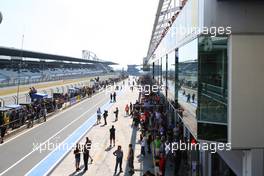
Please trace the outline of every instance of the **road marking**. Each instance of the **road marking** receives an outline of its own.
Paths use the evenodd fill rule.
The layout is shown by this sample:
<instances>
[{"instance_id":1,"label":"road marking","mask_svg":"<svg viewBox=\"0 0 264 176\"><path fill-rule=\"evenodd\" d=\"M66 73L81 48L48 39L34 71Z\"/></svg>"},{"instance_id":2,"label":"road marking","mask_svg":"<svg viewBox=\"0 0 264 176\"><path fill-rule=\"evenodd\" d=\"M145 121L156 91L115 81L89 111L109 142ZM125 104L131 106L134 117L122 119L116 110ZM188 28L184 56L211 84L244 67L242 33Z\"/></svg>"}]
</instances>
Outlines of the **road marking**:
<instances>
[{"instance_id":1,"label":"road marking","mask_svg":"<svg viewBox=\"0 0 264 176\"><path fill-rule=\"evenodd\" d=\"M22 132L19 134L7 140L2 144L1 143L0 148L9 142L27 133L36 128L46 124L48 122L52 120L56 117L65 113L74 108L76 108L77 105L80 105L89 100L92 100L88 98L88 99L82 101L73 105L65 110L62 111L57 114L53 115L49 118L48 117L46 123L43 123L35 125L33 128L28 129L23 132ZM104 92L101 92L97 94L90 98L93 98L103 93Z\"/></svg>"},{"instance_id":2,"label":"road marking","mask_svg":"<svg viewBox=\"0 0 264 176\"><path fill-rule=\"evenodd\" d=\"M68 144L67 146L74 144L81 140L86 133L91 129L96 122L96 113L89 118L84 123L59 145L59 147L54 150L51 152L43 159L29 171L24 175L29 176L36 176L41 175L45 176L49 174L56 166L71 150L71 148L65 148L60 146L65 146L64 145L64 144ZM107 109L114 105L107 103L102 106L102 109Z\"/></svg>"},{"instance_id":3,"label":"road marking","mask_svg":"<svg viewBox=\"0 0 264 176\"><path fill-rule=\"evenodd\" d=\"M65 145L66 143L68 147L69 145L67 144L74 144L79 141L83 138L83 137L93 126L96 122L97 116L95 112L91 117L86 120L83 124L68 137L59 145L59 148L57 148L50 153L36 165L29 171L26 174L26 176L34 176L43 175L45 176L49 174L58 164L71 150L72 149L67 148L65 149L63 146L62 151L60 147ZM102 109L109 110L114 104L106 102L101 108ZM119 92L116 94L120 94L124 92Z\"/></svg>"},{"instance_id":4,"label":"road marking","mask_svg":"<svg viewBox=\"0 0 264 176\"><path fill-rule=\"evenodd\" d=\"M16 162L4 171L1 174L0 172L0 176L1 176L7 172L18 164L29 156L40 148L50 140L56 136L68 127L81 118L88 112L102 102L105 101L104 99L103 101L101 101L97 103L92 107L83 113L77 118L67 125L60 130L52 136L45 141L39 146L34 150L29 153Z\"/></svg>"}]
</instances>

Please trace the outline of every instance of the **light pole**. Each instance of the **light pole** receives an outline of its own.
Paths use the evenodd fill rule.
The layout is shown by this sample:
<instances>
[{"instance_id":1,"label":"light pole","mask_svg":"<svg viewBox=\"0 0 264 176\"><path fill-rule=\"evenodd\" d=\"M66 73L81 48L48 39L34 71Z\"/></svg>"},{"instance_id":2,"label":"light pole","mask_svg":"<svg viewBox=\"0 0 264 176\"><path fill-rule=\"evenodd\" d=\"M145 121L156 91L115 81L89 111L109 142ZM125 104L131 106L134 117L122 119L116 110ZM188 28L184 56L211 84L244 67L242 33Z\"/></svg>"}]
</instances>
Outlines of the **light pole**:
<instances>
[{"instance_id":1,"label":"light pole","mask_svg":"<svg viewBox=\"0 0 264 176\"><path fill-rule=\"evenodd\" d=\"M45 81L44 67L45 61L41 61L43 62L40 62L42 67L42 77L41 75L42 79L41 77L42 81L41 79L42 82Z\"/></svg>"},{"instance_id":2,"label":"light pole","mask_svg":"<svg viewBox=\"0 0 264 176\"><path fill-rule=\"evenodd\" d=\"M62 70L62 74L63 72L62 77L62 82L64 85L64 83L65 69L63 63L61 63L60 67Z\"/></svg>"},{"instance_id":3,"label":"light pole","mask_svg":"<svg viewBox=\"0 0 264 176\"><path fill-rule=\"evenodd\" d=\"M1 11L0 12L0 24L1 24L3 17Z\"/></svg>"},{"instance_id":4,"label":"light pole","mask_svg":"<svg viewBox=\"0 0 264 176\"><path fill-rule=\"evenodd\" d=\"M4 107L5 105L5 100L2 98L0 98L0 107Z\"/></svg>"},{"instance_id":5,"label":"light pole","mask_svg":"<svg viewBox=\"0 0 264 176\"><path fill-rule=\"evenodd\" d=\"M17 93L17 102L15 103L19 104L19 96L20 82L20 71L23 58L23 47L24 39L24 35L22 35L22 40L21 55L21 59L19 64L18 65L18 78Z\"/></svg>"}]
</instances>

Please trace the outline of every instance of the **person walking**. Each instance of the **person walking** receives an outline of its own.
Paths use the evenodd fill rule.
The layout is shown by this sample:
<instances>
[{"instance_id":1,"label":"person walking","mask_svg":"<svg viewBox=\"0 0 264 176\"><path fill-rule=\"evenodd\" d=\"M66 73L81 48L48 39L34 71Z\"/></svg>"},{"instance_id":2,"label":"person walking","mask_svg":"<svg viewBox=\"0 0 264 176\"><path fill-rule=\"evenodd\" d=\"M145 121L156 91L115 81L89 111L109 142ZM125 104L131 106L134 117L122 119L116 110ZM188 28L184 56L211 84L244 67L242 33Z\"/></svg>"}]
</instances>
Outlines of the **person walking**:
<instances>
[{"instance_id":1,"label":"person walking","mask_svg":"<svg viewBox=\"0 0 264 176\"><path fill-rule=\"evenodd\" d=\"M144 135L141 141L141 156L143 156L144 158L145 154L145 150L146 142L146 138Z\"/></svg>"},{"instance_id":2,"label":"person walking","mask_svg":"<svg viewBox=\"0 0 264 176\"><path fill-rule=\"evenodd\" d=\"M114 110L115 117L115 121L118 121L118 118L119 110L117 106L115 112Z\"/></svg>"},{"instance_id":3,"label":"person walking","mask_svg":"<svg viewBox=\"0 0 264 176\"><path fill-rule=\"evenodd\" d=\"M83 152L84 167L84 171L87 171L88 169L88 162L89 158L91 158L91 162L92 164L93 160L91 156L90 155L91 144L91 140L87 137L86 136L86 141L84 145Z\"/></svg>"},{"instance_id":4,"label":"person walking","mask_svg":"<svg viewBox=\"0 0 264 176\"><path fill-rule=\"evenodd\" d=\"M129 107L127 103L125 107L126 116L129 116Z\"/></svg>"},{"instance_id":5,"label":"person walking","mask_svg":"<svg viewBox=\"0 0 264 176\"><path fill-rule=\"evenodd\" d=\"M76 147L74 151L75 159L75 163L76 171L79 171L80 169L79 165L80 167L80 156L81 158L80 153L80 146L77 142Z\"/></svg>"},{"instance_id":6,"label":"person walking","mask_svg":"<svg viewBox=\"0 0 264 176\"><path fill-rule=\"evenodd\" d=\"M97 125L101 123L100 120L101 122L101 113L102 115L101 111L100 106L97 111Z\"/></svg>"},{"instance_id":7,"label":"person walking","mask_svg":"<svg viewBox=\"0 0 264 176\"><path fill-rule=\"evenodd\" d=\"M106 109L103 114L104 121L104 125L107 125L107 123L108 111Z\"/></svg>"},{"instance_id":8,"label":"person walking","mask_svg":"<svg viewBox=\"0 0 264 176\"><path fill-rule=\"evenodd\" d=\"M132 145L133 144L129 144L129 150L127 159L128 161L129 172L130 174L134 174L134 151Z\"/></svg>"},{"instance_id":9,"label":"person walking","mask_svg":"<svg viewBox=\"0 0 264 176\"><path fill-rule=\"evenodd\" d=\"M122 167L123 153L123 152L120 145L119 145L116 151L113 152L113 155L116 156L115 172L116 175L117 172L117 168L119 164L120 172L121 174L123 172Z\"/></svg>"},{"instance_id":10,"label":"person walking","mask_svg":"<svg viewBox=\"0 0 264 176\"><path fill-rule=\"evenodd\" d=\"M5 123L1 123L0 127L1 133L1 137L0 144L4 143L4 138L6 131L6 126L3 124Z\"/></svg>"},{"instance_id":11,"label":"person walking","mask_svg":"<svg viewBox=\"0 0 264 176\"><path fill-rule=\"evenodd\" d=\"M43 114L44 122L46 122L47 113L47 109L45 103L43 103Z\"/></svg>"},{"instance_id":12,"label":"person walking","mask_svg":"<svg viewBox=\"0 0 264 176\"><path fill-rule=\"evenodd\" d=\"M187 95L187 103L190 103L190 100L191 96L189 92Z\"/></svg>"},{"instance_id":13,"label":"person walking","mask_svg":"<svg viewBox=\"0 0 264 176\"><path fill-rule=\"evenodd\" d=\"M166 159L163 153L160 153L159 165L159 169L160 173L158 174L161 176L165 176L165 171L166 163Z\"/></svg>"},{"instance_id":14,"label":"person walking","mask_svg":"<svg viewBox=\"0 0 264 176\"><path fill-rule=\"evenodd\" d=\"M150 131L148 131L147 134L147 151L150 155L151 151L151 146L152 140L152 136Z\"/></svg>"},{"instance_id":15,"label":"person walking","mask_svg":"<svg viewBox=\"0 0 264 176\"><path fill-rule=\"evenodd\" d=\"M115 134L116 128L115 130L114 125L112 125L112 129L111 127L109 131L110 131L110 147L112 147L112 141L115 147Z\"/></svg>"},{"instance_id":16,"label":"person walking","mask_svg":"<svg viewBox=\"0 0 264 176\"><path fill-rule=\"evenodd\" d=\"M113 101L116 102L116 92L114 92L113 95Z\"/></svg>"},{"instance_id":17,"label":"person walking","mask_svg":"<svg viewBox=\"0 0 264 176\"><path fill-rule=\"evenodd\" d=\"M134 114L133 113L133 105L130 101L129 109L130 107L130 115Z\"/></svg>"},{"instance_id":18,"label":"person walking","mask_svg":"<svg viewBox=\"0 0 264 176\"><path fill-rule=\"evenodd\" d=\"M193 92L192 97L192 102L195 103L195 94Z\"/></svg>"},{"instance_id":19,"label":"person walking","mask_svg":"<svg viewBox=\"0 0 264 176\"><path fill-rule=\"evenodd\" d=\"M113 95L114 94L110 93L110 102L114 101L113 100Z\"/></svg>"},{"instance_id":20,"label":"person walking","mask_svg":"<svg viewBox=\"0 0 264 176\"><path fill-rule=\"evenodd\" d=\"M29 122L29 128L34 126L34 120L36 115L34 107L33 106L30 113Z\"/></svg>"}]
</instances>

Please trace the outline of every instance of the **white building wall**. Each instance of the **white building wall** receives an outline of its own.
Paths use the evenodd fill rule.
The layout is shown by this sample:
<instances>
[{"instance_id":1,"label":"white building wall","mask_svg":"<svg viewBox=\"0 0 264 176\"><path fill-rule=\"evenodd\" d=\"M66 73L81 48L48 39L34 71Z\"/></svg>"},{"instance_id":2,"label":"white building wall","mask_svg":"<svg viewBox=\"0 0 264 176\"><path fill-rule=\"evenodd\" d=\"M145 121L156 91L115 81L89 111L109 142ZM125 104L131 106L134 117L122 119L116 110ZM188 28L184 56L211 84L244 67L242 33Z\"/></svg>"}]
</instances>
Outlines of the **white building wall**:
<instances>
[{"instance_id":1,"label":"white building wall","mask_svg":"<svg viewBox=\"0 0 264 176\"><path fill-rule=\"evenodd\" d=\"M264 35L231 35L229 40L228 63L228 141L231 142L233 149L256 148L260 148L264 147Z\"/></svg>"},{"instance_id":2,"label":"white building wall","mask_svg":"<svg viewBox=\"0 0 264 176\"><path fill-rule=\"evenodd\" d=\"M242 176L263 176L264 174L263 166L264 160L263 156L264 150L262 149L251 149L253 150L248 150L244 151L243 160L243 171Z\"/></svg>"},{"instance_id":3,"label":"white building wall","mask_svg":"<svg viewBox=\"0 0 264 176\"><path fill-rule=\"evenodd\" d=\"M205 7L204 16L204 26L216 26L214 27L224 26L222 27L231 26L232 28L232 33L264 33L264 15L263 11L264 7L264 1L229 1L209 0L204 0L204 9Z\"/></svg>"}]
</instances>

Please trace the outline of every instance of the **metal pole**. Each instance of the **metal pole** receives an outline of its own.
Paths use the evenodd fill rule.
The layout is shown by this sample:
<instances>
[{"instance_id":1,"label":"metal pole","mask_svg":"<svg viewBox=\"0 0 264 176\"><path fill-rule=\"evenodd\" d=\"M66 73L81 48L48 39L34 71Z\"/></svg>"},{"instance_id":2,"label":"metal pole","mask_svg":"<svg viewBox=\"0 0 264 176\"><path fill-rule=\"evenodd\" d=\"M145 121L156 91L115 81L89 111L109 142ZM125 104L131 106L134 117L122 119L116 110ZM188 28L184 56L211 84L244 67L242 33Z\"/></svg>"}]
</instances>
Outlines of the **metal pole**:
<instances>
[{"instance_id":1,"label":"metal pole","mask_svg":"<svg viewBox=\"0 0 264 176\"><path fill-rule=\"evenodd\" d=\"M46 81L44 79L44 62L46 61L43 61L42 66L42 81Z\"/></svg>"},{"instance_id":2,"label":"metal pole","mask_svg":"<svg viewBox=\"0 0 264 176\"><path fill-rule=\"evenodd\" d=\"M0 98L1 102L1 106L0 107L4 107L5 105L5 100L2 98Z\"/></svg>"},{"instance_id":3,"label":"metal pole","mask_svg":"<svg viewBox=\"0 0 264 176\"><path fill-rule=\"evenodd\" d=\"M17 101L17 99L15 95L11 97L14 99L14 103L18 102Z\"/></svg>"},{"instance_id":4,"label":"metal pole","mask_svg":"<svg viewBox=\"0 0 264 176\"><path fill-rule=\"evenodd\" d=\"M63 64L62 65L62 70L63 72L62 81L64 85L64 81L65 77L64 79L65 75L65 68Z\"/></svg>"},{"instance_id":5,"label":"metal pole","mask_svg":"<svg viewBox=\"0 0 264 176\"><path fill-rule=\"evenodd\" d=\"M17 92L17 99L16 104L20 103L19 102L19 96L20 82L20 64L22 63L19 63L18 68L18 79Z\"/></svg>"},{"instance_id":6,"label":"metal pole","mask_svg":"<svg viewBox=\"0 0 264 176\"><path fill-rule=\"evenodd\" d=\"M20 82L20 72L23 56L23 49L24 37L24 33L22 36L22 41L21 54L21 58L20 62L18 66L18 78L17 93L17 99L16 104L19 104L19 96Z\"/></svg>"}]
</instances>

